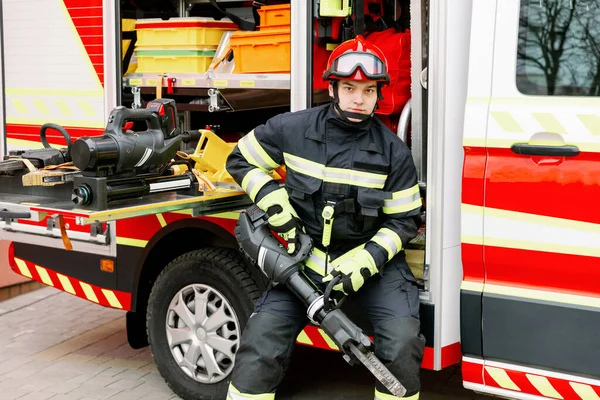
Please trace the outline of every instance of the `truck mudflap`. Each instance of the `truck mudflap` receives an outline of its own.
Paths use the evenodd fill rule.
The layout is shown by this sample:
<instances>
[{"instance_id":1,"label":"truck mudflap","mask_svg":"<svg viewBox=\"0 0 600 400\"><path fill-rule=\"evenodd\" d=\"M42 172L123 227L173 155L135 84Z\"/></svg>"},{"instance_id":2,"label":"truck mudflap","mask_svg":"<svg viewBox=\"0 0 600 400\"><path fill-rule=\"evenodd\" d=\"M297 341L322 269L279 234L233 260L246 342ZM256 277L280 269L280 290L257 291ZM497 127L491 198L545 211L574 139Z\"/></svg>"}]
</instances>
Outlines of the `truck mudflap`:
<instances>
[{"instance_id":1,"label":"truck mudflap","mask_svg":"<svg viewBox=\"0 0 600 400\"><path fill-rule=\"evenodd\" d=\"M131 309L132 299L132 294L130 293L100 286L81 280L67 274L62 274L44 266L18 257L15 254L14 244L11 244L9 255L9 263L14 272L28 278L71 294L89 301L106 307L110 307L127 311ZM108 264L113 260L103 260ZM109 264L104 268L110 268Z\"/></svg>"}]
</instances>

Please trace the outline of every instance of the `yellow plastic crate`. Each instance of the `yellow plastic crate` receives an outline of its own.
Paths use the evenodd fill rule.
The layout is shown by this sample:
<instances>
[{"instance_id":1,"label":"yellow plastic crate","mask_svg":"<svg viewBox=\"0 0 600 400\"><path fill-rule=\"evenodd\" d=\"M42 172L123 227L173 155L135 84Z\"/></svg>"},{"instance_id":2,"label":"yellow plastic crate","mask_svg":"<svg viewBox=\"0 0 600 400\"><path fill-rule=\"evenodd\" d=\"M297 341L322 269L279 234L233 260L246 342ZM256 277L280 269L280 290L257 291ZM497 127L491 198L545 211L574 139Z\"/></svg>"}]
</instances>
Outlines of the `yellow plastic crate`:
<instances>
[{"instance_id":1,"label":"yellow plastic crate","mask_svg":"<svg viewBox=\"0 0 600 400\"><path fill-rule=\"evenodd\" d=\"M215 50L136 50L138 65L136 72L141 73L202 73L206 72L215 54Z\"/></svg>"},{"instance_id":2,"label":"yellow plastic crate","mask_svg":"<svg viewBox=\"0 0 600 400\"><path fill-rule=\"evenodd\" d=\"M290 28L286 29L275 29L256 31L240 31L231 36L230 43L234 56L235 73L290 73Z\"/></svg>"},{"instance_id":3,"label":"yellow plastic crate","mask_svg":"<svg viewBox=\"0 0 600 400\"><path fill-rule=\"evenodd\" d=\"M258 12L260 20L260 30L269 30L276 29L285 28L290 26L290 4L284 4L282 5L263 6L257 10Z\"/></svg>"},{"instance_id":4,"label":"yellow plastic crate","mask_svg":"<svg viewBox=\"0 0 600 400\"><path fill-rule=\"evenodd\" d=\"M151 19L137 20L136 24L137 36L137 46L144 47L190 46L217 46L220 42L222 36L224 32L238 30L238 26L229 20L224 19L219 21L209 18L173 18L169 20Z\"/></svg>"},{"instance_id":5,"label":"yellow plastic crate","mask_svg":"<svg viewBox=\"0 0 600 400\"><path fill-rule=\"evenodd\" d=\"M135 31L135 27L136 19L122 19L122 32L131 32ZM137 67L137 60L133 55L130 60L127 71L124 71L125 74L134 73ZM131 40L122 40L122 59L123 61L131 43Z\"/></svg>"}]
</instances>

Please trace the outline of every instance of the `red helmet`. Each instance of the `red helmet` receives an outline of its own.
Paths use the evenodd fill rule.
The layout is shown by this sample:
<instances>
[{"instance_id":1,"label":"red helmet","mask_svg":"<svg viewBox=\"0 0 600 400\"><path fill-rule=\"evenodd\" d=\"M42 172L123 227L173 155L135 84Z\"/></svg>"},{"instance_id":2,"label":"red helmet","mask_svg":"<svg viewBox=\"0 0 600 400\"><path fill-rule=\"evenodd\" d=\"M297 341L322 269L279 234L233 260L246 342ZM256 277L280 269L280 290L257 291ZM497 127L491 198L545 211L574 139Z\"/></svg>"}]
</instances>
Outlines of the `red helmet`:
<instances>
[{"instance_id":1,"label":"red helmet","mask_svg":"<svg viewBox=\"0 0 600 400\"><path fill-rule=\"evenodd\" d=\"M334 50L330 56L327 64L327 68L323 75L323 80L340 79L345 79L361 81L373 81L389 83L390 79L387 73L387 61L383 52L375 45L366 41L362 36L359 35L353 39L343 42Z\"/></svg>"}]
</instances>

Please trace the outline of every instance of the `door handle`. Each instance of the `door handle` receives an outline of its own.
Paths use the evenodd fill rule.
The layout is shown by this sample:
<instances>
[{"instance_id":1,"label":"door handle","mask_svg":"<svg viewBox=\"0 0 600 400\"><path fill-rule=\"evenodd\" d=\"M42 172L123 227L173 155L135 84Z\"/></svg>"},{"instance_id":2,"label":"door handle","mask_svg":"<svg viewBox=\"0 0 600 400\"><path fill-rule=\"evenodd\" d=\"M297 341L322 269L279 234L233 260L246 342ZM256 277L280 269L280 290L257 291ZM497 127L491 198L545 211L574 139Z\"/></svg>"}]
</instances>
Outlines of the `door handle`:
<instances>
[{"instance_id":1,"label":"door handle","mask_svg":"<svg viewBox=\"0 0 600 400\"><path fill-rule=\"evenodd\" d=\"M516 143L511 146L511 149L514 153L526 155L543 156L561 156L568 157L577 156L580 152L578 147L573 145L564 145L560 146L546 145L536 145L525 143Z\"/></svg>"}]
</instances>

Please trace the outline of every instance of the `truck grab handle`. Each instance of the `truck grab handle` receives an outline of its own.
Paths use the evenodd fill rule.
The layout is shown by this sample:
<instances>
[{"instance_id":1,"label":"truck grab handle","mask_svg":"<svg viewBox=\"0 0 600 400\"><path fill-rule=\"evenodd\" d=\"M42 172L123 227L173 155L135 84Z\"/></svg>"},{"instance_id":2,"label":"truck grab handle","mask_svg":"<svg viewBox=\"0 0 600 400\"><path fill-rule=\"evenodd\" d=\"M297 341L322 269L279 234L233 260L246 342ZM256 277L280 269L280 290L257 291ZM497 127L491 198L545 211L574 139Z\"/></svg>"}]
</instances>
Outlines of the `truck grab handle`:
<instances>
[{"instance_id":1,"label":"truck grab handle","mask_svg":"<svg viewBox=\"0 0 600 400\"><path fill-rule=\"evenodd\" d=\"M0 219L26 219L31 218L31 214L28 212L13 212L6 209L2 209L1 211L0 209Z\"/></svg>"}]
</instances>

